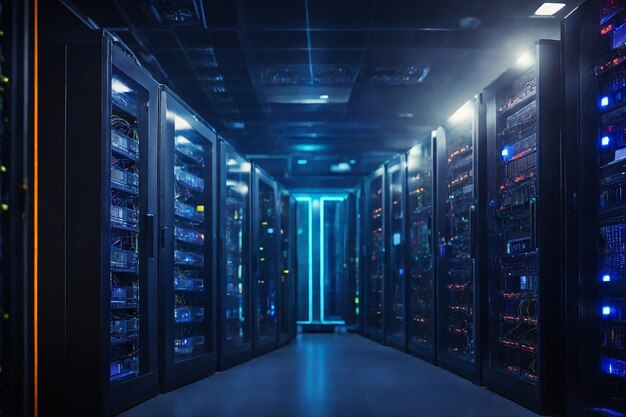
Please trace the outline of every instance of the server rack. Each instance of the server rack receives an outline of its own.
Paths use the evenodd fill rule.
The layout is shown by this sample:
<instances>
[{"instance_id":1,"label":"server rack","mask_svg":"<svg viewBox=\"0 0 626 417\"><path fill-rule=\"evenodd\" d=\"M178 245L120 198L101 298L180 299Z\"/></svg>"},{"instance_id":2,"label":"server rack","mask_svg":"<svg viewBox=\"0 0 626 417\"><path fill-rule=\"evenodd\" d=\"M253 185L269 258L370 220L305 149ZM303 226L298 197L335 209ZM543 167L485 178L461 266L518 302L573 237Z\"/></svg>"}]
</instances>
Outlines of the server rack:
<instances>
[{"instance_id":1,"label":"server rack","mask_svg":"<svg viewBox=\"0 0 626 417\"><path fill-rule=\"evenodd\" d=\"M252 345L251 274L250 262L251 244L250 234L251 210L251 186L252 176L251 163L228 143L220 141L220 173L219 178L220 196L220 269L219 306L219 368L225 369L252 358Z\"/></svg>"},{"instance_id":2,"label":"server rack","mask_svg":"<svg viewBox=\"0 0 626 417\"><path fill-rule=\"evenodd\" d=\"M363 232L363 212L362 185L360 184L355 190L354 194L355 202L355 238L354 242L355 262L354 268L355 280L355 295L354 304L356 331L361 333L364 326L363 325L363 301L363 269L364 259L361 252Z\"/></svg>"},{"instance_id":3,"label":"server rack","mask_svg":"<svg viewBox=\"0 0 626 417\"><path fill-rule=\"evenodd\" d=\"M439 127L436 132L437 154L437 243L438 247L437 268L437 331L436 335L437 363L477 383L480 381L479 364L479 320L481 283L478 271L477 232L479 184L480 178L478 151L480 117L482 113L481 97L477 96L474 100L468 101Z\"/></svg>"},{"instance_id":4,"label":"server rack","mask_svg":"<svg viewBox=\"0 0 626 417\"><path fill-rule=\"evenodd\" d=\"M0 416L32 414L32 386L33 304L32 237L33 218L32 207L32 155L33 97L32 68L32 4L28 1L2 0L0 4L0 25L3 35L0 39L0 78L2 86L0 93L0 316Z\"/></svg>"},{"instance_id":5,"label":"server rack","mask_svg":"<svg viewBox=\"0 0 626 417\"><path fill-rule=\"evenodd\" d=\"M385 279L384 274L386 261L385 246L385 204L386 200L385 191L385 166L381 167L365 179L364 185L365 229L363 245L366 262L364 280L365 300L364 335L383 343L385 332L384 307L385 296L384 285Z\"/></svg>"},{"instance_id":6,"label":"server rack","mask_svg":"<svg viewBox=\"0 0 626 417\"><path fill-rule=\"evenodd\" d=\"M624 123L624 20L626 16L626 5L622 2L591 0L582 4L562 22L565 113L563 127L565 155L565 196L567 249L565 283L566 310L565 325L566 333L567 413L573 416L616 416L626 414L626 384L624 332L624 301L626 294L624 283L624 204L623 195L625 170L623 129Z\"/></svg>"},{"instance_id":7,"label":"server rack","mask_svg":"<svg viewBox=\"0 0 626 417\"><path fill-rule=\"evenodd\" d=\"M385 343L405 351L407 342L406 333L406 311L407 301L405 263L406 250L405 245L405 220L406 160L404 154L399 154L386 164L386 181L385 188L388 197L386 201L385 209L387 213L385 226L387 227L386 244L388 260L386 274L385 303Z\"/></svg>"},{"instance_id":8,"label":"server rack","mask_svg":"<svg viewBox=\"0 0 626 417\"><path fill-rule=\"evenodd\" d=\"M283 344L293 339L296 333L295 307L296 293L295 270L296 266L295 259L295 214L296 202L289 192L281 187L279 191L280 241L280 266L279 297L280 301L279 316L279 343Z\"/></svg>"},{"instance_id":9,"label":"server rack","mask_svg":"<svg viewBox=\"0 0 626 417\"><path fill-rule=\"evenodd\" d=\"M254 277L252 294L253 298L253 349L254 355L260 355L276 348L278 341L279 289L279 273L278 269L279 263L280 244L278 236L279 220L278 194L277 183L259 167L255 166L253 181L253 244Z\"/></svg>"},{"instance_id":10,"label":"server rack","mask_svg":"<svg viewBox=\"0 0 626 417\"><path fill-rule=\"evenodd\" d=\"M559 377L561 348L560 331L561 327L561 211L560 162L561 158L560 135L560 49L557 41L540 41L484 91L486 110L487 187L488 197L486 252L488 256L488 281L489 311L485 321L488 331L488 339L483 366L484 383L490 388L540 413L557 413L560 409Z\"/></svg>"},{"instance_id":11,"label":"server rack","mask_svg":"<svg viewBox=\"0 0 626 417\"><path fill-rule=\"evenodd\" d=\"M347 221L346 225L347 229L346 239L347 243L348 271L347 275L346 310L345 322L348 329L353 331L358 328L358 319L359 283L359 270L358 272L359 258L358 252L359 246L358 241L360 229L358 224L359 220L359 214L357 204L356 189L347 195L346 202Z\"/></svg>"},{"instance_id":12,"label":"server rack","mask_svg":"<svg viewBox=\"0 0 626 417\"><path fill-rule=\"evenodd\" d=\"M157 162L158 84L101 31L81 32L80 41L50 43L40 57L49 83L42 83L42 108L46 109L40 121L41 143L41 208L41 242L46 242L47 249L40 254L40 271L47 271L39 290L47 296L40 299L39 321L40 338L47 343L39 345L39 385L48 388L39 392L39 411L45 415L85 416L113 415L158 393L157 284L156 233L157 193Z\"/></svg>"},{"instance_id":13,"label":"server rack","mask_svg":"<svg viewBox=\"0 0 626 417\"><path fill-rule=\"evenodd\" d=\"M436 300L435 237L434 228L436 191L435 187L436 159L434 153L435 137L429 135L406 153L407 167L406 217L407 229L407 258L406 262L407 284L407 347L409 352L434 363L436 356Z\"/></svg>"},{"instance_id":14,"label":"server rack","mask_svg":"<svg viewBox=\"0 0 626 417\"><path fill-rule=\"evenodd\" d=\"M159 297L160 329L160 376L162 390L167 391L208 375L216 369L216 294L217 272L215 258L217 225L216 218L216 192L217 138L215 133L183 102L169 89L162 87L160 94L159 186L161 193L159 200Z\"/></svg>"}]
</instances>

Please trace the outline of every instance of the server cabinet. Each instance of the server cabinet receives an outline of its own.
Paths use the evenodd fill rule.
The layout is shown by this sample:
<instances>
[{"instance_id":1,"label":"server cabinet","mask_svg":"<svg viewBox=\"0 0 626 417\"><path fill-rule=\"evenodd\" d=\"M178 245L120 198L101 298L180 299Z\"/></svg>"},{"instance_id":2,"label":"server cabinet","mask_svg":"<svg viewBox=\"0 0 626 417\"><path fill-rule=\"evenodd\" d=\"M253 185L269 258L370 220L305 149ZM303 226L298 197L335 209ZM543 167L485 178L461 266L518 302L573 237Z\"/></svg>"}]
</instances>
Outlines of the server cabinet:
<instances>
[{"instance_id":1,"label":"server cabinet","mask_svg":"<svg viewBox=\"0 0 626 417\"><path fill-rule=\"evenodd\" d=\"M49 389L40 391L40 412L44 415L84 416L113 415L158 393L157 284L156 234L157 194L157 163L158 87L155 81L120 50L101 32L89 31L77 42L48 45L42 59L53 74L64 73L42 89L43 105L47 109L40 122L41 140L51 152L42 153L42 183L41 206L47 208L42 220L41 240L50 248L40 259L40 267L46 274L40 306L40 338L47 341L39 346L39 385Z\"/></svg>"},{"instance_id":2,"label":"server cabinet","mask_svg":"<svg viewBox=\"0 0 626 417\"><path fill-rule=\"evenodd\" d=\"M479 382L478 324L480 284L477 272L477 207L479 178L478 159L478 128L481 111L480 95L474 100L468 101L449 118L436 132L437 154L437 241L438 248L437 271L437 331L436 336L437 354L437 363L474 381Z\"/></svg>"},{"instance_id":3,"label":"server cabinet","mask_svg":"<svg viewBox=\"0 0 626 417\"><path fill-rule=\"evenodd\" d=\"M363 212L362 183L354 191L356 217L355 222L355 232L354 249L355 253L354 272L355 276L354 281L355 290L354 307L356 330L360 333L362 332L364 327L363 320L363 293L364 295L363 287L364 255L362 251L363 231Z\"/></svg>"},{"instance_id":4,"label":"server cabinet","mask_svg":"<svg viewBox=\"0 0 626 417\"><path fill-rule=\"evenodd\" d=\"M32 199L33 179L31 162L33 114L33 83L28 69L32 68L32 5L26 1L0 1L0 25L4 34L0 39L0 65L2 69L3 87L0 93L0 207L0 317L0 416L17 416L32 414L33 356L30 349L33 344L33 280L32 261L33 245L32 234L33 222Z\"/></svg>"},{"instance_id":5,"label":"server cabinet","mask_svg":"<svg viewBox=\"0 0 626 417\"><path fill-rule=\"evenodd\" d=\"M195 113L167 88L163 87L160 96L159 187L161 191L159 213L160 244L159 251L160 373L162 390L167 391L207 375L216 369L216 294L217 274L215 258L216 226L216 183L217 140L216 135Z\"/></svg>"},{"instance_id":6,"label":"server cabinet","mask_svg":"<svg viewBox=\"0 0 626 417\"><path fill-rule=\"evenodd\" d=\"M405 202L406 160L404 154L400 154L386 164L386 187L387 193L386 210L388 214L386 226L388 231L386 235L386 243L388 258L386 276L386 296L384 313L385 315L385 333L386 343L402 350L406 350L406 290L405 257L406 252L405 243L405 215L406 211Z\"/></svg>"},{"instance_id":7,"label":"server cabinet","mask_svg":"<svg viewBox=\"0 0 626 417\"><path fill-rule=\"evenodd\" d=\"M251 241L250 237L251 207L251 163L226 142L220 141L220 173L219 177L220 199L220 267L220 276L218 294L219 314L219 368L224 369L252 358L251 270L250 265Z\"/></svg>"},{"instance_id":8,"label":"server cabinet","mask_svg":"<svg viewBox=\"0 0 626 417\"><path fill-rule=\"evenodd\" d=\"M291 196L287 190L281 188L279 193L280 197L279 205L280 227L280 263L279 270L280 274L279 291L280 306L279 311L279 343L283 344L291 340L296 335L295 304L295 291L296 287L295 276L295 270L296 266L295 261L295 203L295 199Z\"/></svg>"},{"instance_id":9,"label":"server cabinet","mask_svg":"<svg viewBox=\"0 0 626 417\"><path fill-rule=\"evenodd\" d=\"M624 106L625 66L624 21L626 17L626 3L592 0L582 4L562 22L565 99L564 139L565 157L565 195L567 251L566 256L566 331L567 413L572 416L617 416L626 414L626 363L624 323L626 293L624 248L626 223L624 193L625 175Z\"/></svg>"},{"instance_id":10,"label":"server cabinet","mask_svg":"<svg viewBox=\"0 0 626 417\"><path fill-rule=\"evenodd\" d=\"M364 290L365 288L365 326L364 331L365 335L380 342L384 341L385 330L384 315L384 280L385 258L384 221L385 193L384 189L385 167L381 167L366 179L364 186L365 225L364 246L366 261Z\"/></svg>"},{"instance_id":11,"label":"server cabinet","mask_svg":"<svg viewBox=\"0 0 626 417\"><path fill-rule=\"evenodd\" d=\"M436 356L436 296L435 273L435 244L434 223L436 194L435 193L435 179L436 167L433 153L434 147L434 137L428 136L406 153L407 167L406 217L407 227L407 257L406 261L407 299L407 345L408 351L434 363Z\"/></svg>"},{"instance_id":12,"label":"server cabinet","mask_svg":"<svg viewBox=\"0 0 626 417\"><path fill-rule=\"evenodd\" d=\"M279 270L279 246L278 229L279 225L277 185L273 179L259 168L255 166L254 171L253 203L254 201L253 234L252 239L254 250L253 313L254 324L253 333L253 351L256 356L270 351L276 348L278 342Z\"/></svg>"},{"instance_id":13,"label":"server cabinet","mask_svg":"<svg viewBox=\"0 0 626 417\"><path fill-rule=\"evenodd\" d=\"M359 220L359 214L357 204L356 190L347 195L346 202L347 221L346 224L347 230L346 237L348 266L346 300L346 309L345 322L349 330L355 330L358 326L358 320L359 282L359 273L358 269L359 263L359 257L358 253L359 247L358 241L360 229L358 224Z\"/></svg>"},{"instance_id":14,"label":"server cabinet","mask_svg":"<svg viewBox=\"0 0 626 417\"><path fill-rule=\"evenodd\" d=\"M560 114L559 100L560 88L560 49L557 41L540 41L483 92L486 105L487 192L488 196L486 250L488 254L488 283L489 311L485 322L488 330L488 339L483 366L484 380L487 386L541 413L557 413L560 408L559 388L561 344L560 332L561 326L561 179Z\"/></svg>"}]
</instances>

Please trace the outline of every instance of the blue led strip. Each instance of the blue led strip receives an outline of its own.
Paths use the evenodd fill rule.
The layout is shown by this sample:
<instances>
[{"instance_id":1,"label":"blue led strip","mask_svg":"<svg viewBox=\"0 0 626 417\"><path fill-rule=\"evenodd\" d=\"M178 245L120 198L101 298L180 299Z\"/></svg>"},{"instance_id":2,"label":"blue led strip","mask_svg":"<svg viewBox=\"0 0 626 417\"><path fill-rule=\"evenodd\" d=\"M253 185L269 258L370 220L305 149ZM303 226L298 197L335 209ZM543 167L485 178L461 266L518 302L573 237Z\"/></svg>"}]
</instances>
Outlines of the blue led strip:
<instances>
[{"instance_id":1,"label":"blue led strip","mask_svg":"<svg viewBox=\"0 0 626 417\"><path fill-rule=\"evenodd\" d=\"M345 324L345 321L324 321L324 286L325 278L324 274L325 264L324 250L325 246L324 237L325 237L324 230L324 203L327 201L338 201L345 202L345 196L324 196L320 198L320 321L325 324Z\"/></svg>"},{"instance_id":2,"label":"blue led strip","mask_svg":"<svg viewBox=\"0 0 626 417\"><path fill-rule=\"evenodd\" d=\"M308 293L309 299L309 317L308 321L299 321L298 324L308 324L312 323L313 315L313 306L312 308L313 297L312 293L313 287L312 277L313 273L312 250L312 198L299 196L295 198L299 202L308 202L308 267L309 289Z\"/></svg>"}]
</instances>

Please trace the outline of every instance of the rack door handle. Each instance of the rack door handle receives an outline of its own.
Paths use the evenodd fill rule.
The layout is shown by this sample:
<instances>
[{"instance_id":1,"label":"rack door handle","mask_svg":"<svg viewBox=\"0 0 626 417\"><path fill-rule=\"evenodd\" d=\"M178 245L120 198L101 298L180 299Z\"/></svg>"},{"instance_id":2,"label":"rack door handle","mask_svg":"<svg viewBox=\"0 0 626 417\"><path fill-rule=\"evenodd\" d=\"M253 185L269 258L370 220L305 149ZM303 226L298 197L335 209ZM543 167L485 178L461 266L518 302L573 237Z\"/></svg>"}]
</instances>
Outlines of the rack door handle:
<instances>
[{"instance_id":1,"label":"rack door handle","mask_svg":"<svg viewBox=\"0 0 626 417\"><path fill-rule=\"evenodd\" d=\"M155 257L154 242L155 235L154 224L154 214L145 214L144 218L146 230L146 248L147 258L152 259Z\"/></svg>"}]
</instances>

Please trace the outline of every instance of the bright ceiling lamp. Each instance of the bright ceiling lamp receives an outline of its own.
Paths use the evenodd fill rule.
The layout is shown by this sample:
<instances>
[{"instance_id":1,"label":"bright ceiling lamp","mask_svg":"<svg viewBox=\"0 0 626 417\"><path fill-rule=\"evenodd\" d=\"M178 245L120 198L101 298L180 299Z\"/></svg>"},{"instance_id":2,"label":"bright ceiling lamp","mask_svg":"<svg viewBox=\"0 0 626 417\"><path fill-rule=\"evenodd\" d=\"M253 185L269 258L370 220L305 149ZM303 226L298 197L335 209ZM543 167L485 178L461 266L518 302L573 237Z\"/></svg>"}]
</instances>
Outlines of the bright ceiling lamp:
<instances>
[{"instance_id":1,"label":"bright ceiling lamp","mask_svg":"<svg viewBox=\"0 0 626 417\"><path fill-rule=\"evenodd\" d=\"M536 10L534 14L537 16L552 16L562 9L565 5L564 3L551 3L547 2L549 3L544 3Z\"/></svg>"}]
</instances>

